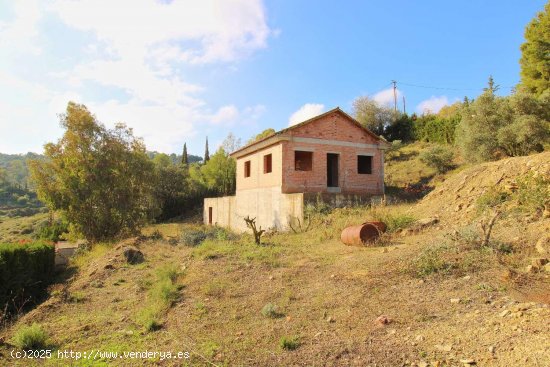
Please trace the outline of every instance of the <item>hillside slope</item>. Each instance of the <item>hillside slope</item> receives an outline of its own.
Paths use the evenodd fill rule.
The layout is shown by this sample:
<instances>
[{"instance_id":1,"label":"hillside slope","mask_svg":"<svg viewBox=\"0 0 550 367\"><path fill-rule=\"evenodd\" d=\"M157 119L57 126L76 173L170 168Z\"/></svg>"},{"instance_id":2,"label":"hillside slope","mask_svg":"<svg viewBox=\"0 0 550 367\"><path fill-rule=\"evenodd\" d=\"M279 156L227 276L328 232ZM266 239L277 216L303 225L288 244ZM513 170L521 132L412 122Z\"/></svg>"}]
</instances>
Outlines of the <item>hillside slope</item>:
<instances>
[{"instance_id":1,"label":"hillside slope","mask_svg":"<svg viewBox=\"0 0 550 367\"><path fill-rule=\"evenodd\" d=\"M188 238L202 227L189 224L158 225L147 229L143 237L127 240L116 245L102 245L76 259L76 273L68 283L55 286L50 299L0 332L7 344L0 347L0 365L67 365L77 362L55 358L42 362L10 359L12 337L21 326L37 322L50 334L50 343L59 350L148 351L190 352L190 359L174 360L113 358L79 361L78 365L90 365L301 366L550 366L550 307L550 286L548 272L525 273L523 269L536 254L534 243L550 231L550 219L537 214L516 214L512 211L496 223L491 245L479 247L477 224L487 215L476 208L484 190L532 170L546 175L550 153L484 164L452 174L420 203L372 208L343 208L315 218L311 230L305 233L274 234L265 238L267 245L257 247L249 236L236 237L221 230L195 247L182 244L181 234ZM437 214L441 221L429 226L414 224L404 230L398 225L375 247L346 247L339 242L340 231L347 226L380 217L403 224L408 215L420 220ZM160 296L152 291L167 266L172 266L178 296L159 318L160 329L148 332L142 321L143 314ZM145 263L130 266L124 259L123 250L129 246L137 247L145 256Z\"/></svg>"}]
</instances>

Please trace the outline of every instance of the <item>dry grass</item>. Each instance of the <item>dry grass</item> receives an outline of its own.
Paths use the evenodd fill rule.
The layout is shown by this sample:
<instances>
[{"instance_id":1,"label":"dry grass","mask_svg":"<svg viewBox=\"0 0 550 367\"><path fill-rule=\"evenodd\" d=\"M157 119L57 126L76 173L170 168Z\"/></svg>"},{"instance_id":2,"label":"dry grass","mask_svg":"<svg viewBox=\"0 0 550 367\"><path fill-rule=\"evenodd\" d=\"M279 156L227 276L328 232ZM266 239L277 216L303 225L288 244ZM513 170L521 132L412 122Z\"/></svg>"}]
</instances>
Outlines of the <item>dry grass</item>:
<instances>
[{"instance_id":1,"label":"dry grass","mask_svg":"<svg viewBox=\"0 0 550 367\"><path fill-rule=\"evenodd\" d=\"M331 214L317 217L310 230L304 233L277 233L265 238L267 246L256 246L249 235L233 238L211 238L194 247L170 243L170 238L180 239L182 231L201 230L202 226L188 223L152 226L144 232L150 237L137 245L145 255L145 263L130 267L121 258L119 245L101 245L78 259L78 275L68 284L67 294L78 294L85 302L70 302L54 297L0 333L9 341L21 325L40 323L54 344L61 349L129 351L150 350L189 351L192 357L182 364L195 366L252 365L409 366L413 363L425 362L458 367L461 359L473 358L481 366L550 366L548 348L550 309L537 303L516 304L520 301L542 302L550 287L544 274L523 274L521 270L533 255L533 242L544 230L550 230L550 219L536 218L526 224L508 216L496 222L492 243L507 243L514 249L510 253L500 252L493 246L477 247L477 216L462 218L465 213L450 211L441 212L442 223L404 237L396 232L387 234L385 247L347 247L339 242L340 231L347 226L383 216L390 218L422 218L444 208L453 208L455 191L463 177L448 176L453 191L439 201L434 196L415 206L406 204L373 208L359 207L334 210ZM156 320L163 327L155 332L146 331L138 316L155 298L172 300ZM176 290L152 292L159 278L157 269L174 264L163 276L175 280ZM148 361L150 365L181 365L183 361ZM384 326L375 320L383 314L392 321ZM29 365L36 361L10 361L10 365ZM11 348L2 346L0 355L7 356ZM52 359L44 365L56 365L61 361ZM162 237L152 236L158 230Z\"/></svg>"}]
</instances>

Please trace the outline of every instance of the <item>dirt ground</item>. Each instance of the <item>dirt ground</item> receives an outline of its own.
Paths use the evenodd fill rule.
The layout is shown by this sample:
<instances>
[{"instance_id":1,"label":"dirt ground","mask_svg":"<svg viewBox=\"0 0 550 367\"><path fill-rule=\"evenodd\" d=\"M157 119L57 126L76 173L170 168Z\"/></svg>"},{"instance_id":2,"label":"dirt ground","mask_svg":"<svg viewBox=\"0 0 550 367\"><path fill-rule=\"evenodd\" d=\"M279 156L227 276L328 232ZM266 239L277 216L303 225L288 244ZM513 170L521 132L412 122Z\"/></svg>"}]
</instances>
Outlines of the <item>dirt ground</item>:
<instances>
[{"instance_id":1,"label":"dirt ground","mask_svg":"<svg viewBox=\"0 0 550 367\"><path fill-rule=\"evenodd\" d=\"M254 366L550 366L550 276L544 271L526 273L523 269L536 254L534 244L550 231L550 218L540 217L519 221L512 217L504 218L494 226L494 239L513 244L515 251L504 254L483 250L466 250L448 238L456 231L479 220L473 209L469 211L465 192L479 196L483 190L471 189L473 173L484 171L474 167L449 177L419 204L404 204L387 210L403 213L414 213L418 219L438 215L439 222L421 229L407 229L394 232L376 247L348 247L339 242L339 232L347 225L359 222L370 214L368 207L337 210L322 219L309 232L277 234L265 237L266 246L255 246L251 238L207 240L195 248L179 243L180 233L198 228L189 224L165 224L147 228L144 238L130 239L118 244L100 246L77 261L74 275L68 283L55 286L50 299L0 332L0 365L63 365ZM10 340L20 326L34 322L40 323L49 334L51 344L56 350L155 351L190 352L190 358L165 360L103 359L77 361L55 358L43 361L12 359ZM178 268L178 299L163 317L161 329L147 332L139 321L139 314L150 300L147 286L155 282L155 272L167 264L172 264ZM490 187L499 172L520 172L520 167L546 173L550 154L487 164L482 184ZM134 246L144 253L145 263L128 265L121 252L128 246ZM439 267L443 259L425 257L431 247L439 249L452 268ZM293 350L281 348L281 338L294 341ZM269 303L277 310L268 316L261 312Z\"/></svg>"}]
</instances>

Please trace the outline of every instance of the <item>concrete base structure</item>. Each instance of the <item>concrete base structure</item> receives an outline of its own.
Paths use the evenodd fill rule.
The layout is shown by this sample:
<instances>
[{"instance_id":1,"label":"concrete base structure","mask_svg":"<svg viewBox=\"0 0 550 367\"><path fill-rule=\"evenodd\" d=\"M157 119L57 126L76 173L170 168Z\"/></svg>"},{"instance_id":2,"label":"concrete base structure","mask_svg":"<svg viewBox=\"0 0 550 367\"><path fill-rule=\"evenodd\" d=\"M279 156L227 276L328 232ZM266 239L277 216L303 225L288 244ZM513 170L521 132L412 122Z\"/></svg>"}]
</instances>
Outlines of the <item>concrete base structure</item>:
<instances>
[{"instance_id":1,"label":"concrete base structure","mask_svg":"<svg viewBox=\"0 0 550 367\"><path fill-rule=\"evenodd\" d=\"M304 194L300 193L288 194L283 194L278 186L273 188L267 188L253 189L238 191L235 196L215 198L208 198L204 199L204 208L203 215L205 224L216 225L228 228L236 232L244 232L249 230L246 226L244 219L248 216L251 218L256 218L256 225L262 229L287 230L289 227L289 221L296 218L302 221L303 217Z\"/></svg>"},{"instance_id":2,"label":"concrete base structure","mask_svg":"<svg viewBox=\"0 0 550 367\"><path fill-rule=\"evenodd\" d=\"M245 217L255 218L258 228L282 231L290 230L289 222L295 223L297 219L303 222L306 205L316 205L321 201L332 207L339 207L371 204L381 200L381 196L342 194L333 194L297 193L289 194L281 193L280 188L266 188L264 189L254 189L238 191L235 196L204 199L204 208L203 213L204 223L228 228L238 233L251 231L246 227Z\"/></svg>"}]
</instances>

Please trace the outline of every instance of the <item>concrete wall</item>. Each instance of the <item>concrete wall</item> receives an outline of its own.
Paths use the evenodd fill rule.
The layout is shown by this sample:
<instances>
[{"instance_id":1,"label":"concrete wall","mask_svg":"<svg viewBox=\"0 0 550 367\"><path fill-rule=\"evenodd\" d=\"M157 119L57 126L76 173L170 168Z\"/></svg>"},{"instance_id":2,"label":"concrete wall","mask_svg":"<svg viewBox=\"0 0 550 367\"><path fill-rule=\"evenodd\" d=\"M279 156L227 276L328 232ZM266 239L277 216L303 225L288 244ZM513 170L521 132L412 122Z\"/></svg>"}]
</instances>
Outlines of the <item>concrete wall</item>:
<instances>
[{"instance_id":1,"label":"concrete wall","mask_svg":"<svg viewBox=\"0 0 550 367\"><path fill-rule=\"evenodd\" d=\"M256 224L263 229L267 229L274 228L278 230L287 230L289 221L293 217L303 220L303 194L299 193L293 194L282 194L279 186L272 188L242 190L238 190L236 196L217 198L206 198L204 201L204 208L203 215L205 224L209 224L209 208L212 207L212 224L230 228L237 232L242 232L249 231L244 221L244 217L256 218Z\"/></svg>"}]
</instances>

